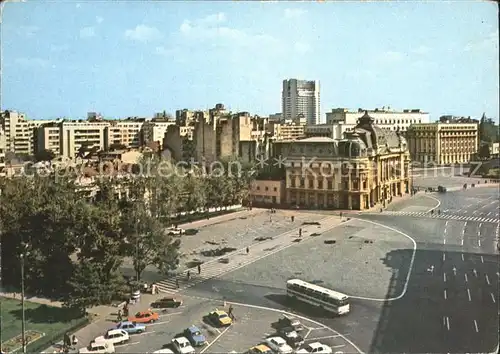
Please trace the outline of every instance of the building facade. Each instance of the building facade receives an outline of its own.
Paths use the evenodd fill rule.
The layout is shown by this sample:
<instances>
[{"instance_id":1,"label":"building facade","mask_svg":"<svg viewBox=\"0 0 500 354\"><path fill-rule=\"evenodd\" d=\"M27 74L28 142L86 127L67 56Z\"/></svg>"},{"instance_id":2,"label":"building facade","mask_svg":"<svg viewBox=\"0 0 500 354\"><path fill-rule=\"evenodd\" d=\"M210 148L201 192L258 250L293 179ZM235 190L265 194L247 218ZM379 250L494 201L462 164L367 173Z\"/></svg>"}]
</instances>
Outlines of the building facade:
<instances>
[{"instance_id":1,"label":"building facade","mask_svg":"<svg viewBox=\"0 0 500 354\"><path fill-rule=\"evenodd\" d=\"M269 180L254 180L251 185L250 193L252 205L277 205L285 203L285 181Z\"/></svg>"},{"instance_id":2,"label":"building facade","mask_svg":"<svg viewBox=\"0 0 500 354\"><path fill-rule=\"evenodd\" d=\"M383 129L388 130L399 131L406 132L412 124L416 124L429 123L430 119L429 113L423 112L419 109L405 109L401 111L392 110L389 106L367 111L374 120L374 123ZM336 108L326 114L326 123L334 125L339 124L343 124L354 127L357 123L358 119L362 117L366 111L366 110L360 108L358 111L351 111L345 108Z\"/></svg>"},{"instance_id":3,"label":"building facade","mask_svg":"<svg viewBox=\"0 0 500 354\"><path fill-rule=\"evenodd\" d=\"M358 123L352 132L347 133L345 139L337 140L326 137L314 137L284 143L280 150L286 158L285 166L286 170L286 200L288 204L306 207L357 210L367 209L378 204L382 205L391 201L393 196L400 196L412 190L409 167L409 154L406 141L400 132L386 131L375 125L373 119L367 113L360 118Z\"/></svg>"},{"instance_id":4,"label":"building facade","mask_svg":"<svg viewBox=\"0 0 500 354\"><path fill-rule=\"evenodd\" d=\"M307 124L316 124L320 123L320 85L319 81L312 81L292 79L283 80L282 95L282 118L285 120L294 120L301 114L306 118Z\"/></svg>"},{"instance_id":5,"label":"building facade","mask_svg":"<svg viewBox=\"0 0 500 354\"><path fill-rule=\"evenodd\" d=\"M6 170L5 172L6 162L5 160L6 156L6 137L2 127L0 125L0 176L5 176Z\"/></svg>"},{"instance_id":6,"label":"building facade","mask_svg":"<svg viewBox=\"0 0 500 354\"><path fill-rule=\"evenodd\" d=\"M14 111L6 111L0 113L0 125L5 132L6 146L6 150L17 154L30 155L34 154L37 144L35 130L40 126L46 123L53 122L55 120L28 120L24 114Z\"/></svg>"},{"instance_id":7,"label":"building facade","mask_svg":"<svg viewBox=\"0 0 500 354\"><path fill-rule=\"evenodd\" d=\"M355 128L356 124L348 124L341 122L340 123L311 125L306 125L304 129L304 135L306 138L313 137L326 137L334 139L341 139L344 137L344 133L352 131Z\"/></svg>"},{"instance_id":8,"label":"building facade","mask_svg":"<svg viewBox=\"0 0 500 354\"><path fill-rule=\"evenodd\" d=\"M108 120L109 125L105 128L104 143L104 149L107 150L110 146L117 145L123 145L128 148L138 148L142 146L142 130L146 120L143 118L129 118L122 120Z\"/></svg>"},{"instance_id":9,"label":"building facade","mask_svg":"<svg viewBox=\"0 0 500 354\"><path fill-rule=\"evenodd\" d=\"M294 140L299 139L304 137L305 128L305 124L296 122L290 123L270 123L269 126L268 131L270 135L274 141L283 141Z\"/></svg>"},{"instance_id":10,"label":"building facade","mask_svg":"<svg viewBox=\"0 0 500 354\"><path fill-rule=\"evenodd\" d=\"M478 123L429 123L427 124L413 124L407 134L410 153L414 161L424 163L431 162L441 165L470 162L478 150Z\"/></svg>"},{"instance_id":11,"label":"building facade","mask_svg":"<svg viewBox=\"0 0 500 354\"><path fill-rule=\"evenodd\" d=\"M162 143L166 132L167 132L169 126L175 125L175 120L157 119L155 118L150 121L146 121L143 126L143 143L146 144L153 142L157 142Z\"/></svg>"}]
</instances>

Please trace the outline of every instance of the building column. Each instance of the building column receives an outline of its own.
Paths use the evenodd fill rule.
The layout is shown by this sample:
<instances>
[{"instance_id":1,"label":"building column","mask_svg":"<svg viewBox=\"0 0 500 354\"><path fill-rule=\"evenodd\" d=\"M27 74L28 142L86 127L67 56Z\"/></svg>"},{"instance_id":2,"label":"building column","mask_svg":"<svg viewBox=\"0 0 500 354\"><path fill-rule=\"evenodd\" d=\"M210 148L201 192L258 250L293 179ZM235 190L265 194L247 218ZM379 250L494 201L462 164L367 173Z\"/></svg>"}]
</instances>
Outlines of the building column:
<instances>
[{"instance_id":1,"label":"building column","mask_svg":"<svg viewBox=\"0 0 500 354\"><path fill-rule=\"evenodd\" d=\"M352 210L352 196L350 193L348 196L348 210Z\"/></svg>"}]
</instances>

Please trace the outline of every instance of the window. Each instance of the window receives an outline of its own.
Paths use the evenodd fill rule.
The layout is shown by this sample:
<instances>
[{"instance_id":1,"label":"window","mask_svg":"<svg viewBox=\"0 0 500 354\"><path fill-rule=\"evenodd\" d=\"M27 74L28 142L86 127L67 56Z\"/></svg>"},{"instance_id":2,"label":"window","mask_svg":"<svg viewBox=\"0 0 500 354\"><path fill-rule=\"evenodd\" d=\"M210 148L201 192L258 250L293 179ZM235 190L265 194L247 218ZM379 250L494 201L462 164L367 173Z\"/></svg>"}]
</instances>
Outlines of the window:
<instances>
[{"instance_id":1,"label":"window","mask_svg":"<svg viewBox=\"0 0 500 354\"><path fill-rule=\"evenodd\" d=\"M269 191L267 190L269 189L266 185L265 190L265 191Z\"/></svg>"},{"instance_id":2,"label":"window","mask_svg":"<svg viewBox=\"0 0 500 354\"><path fill-rule=\"evenodd\" d=\"M328 180L327 183L327 188L328 190L332 190L333 188L333 182L332 180Z\"/></svg>"},{"instance_id":3,"label":"window","mask_svg":"<svg viewBox=\"0 0 500 354\"><path fill-rule=\"evenodd\" d=\"M260 186L256 186L258 187L255 189L260 190Z\"/></svg>"},{"instance_id":4,"label":"window","mask_svg":"<svg viewBox=\"0 0 500 354\"><path fill-rule=\"evenodd\" d=\"M305 185L305 181L304 178L300 178L300 186L302 189Z\"/></svg>"},{"instance_id":5,"label":"window","mask_svg":"<svg viewBox=\"0 0 500 354\"><path fill-rule=\"evenodd\" d=\"M277 187L274 187L274 192L277 192Z\"/></svg>"},{"instance_id":6,"label":"window","mask_svg":"<svg viewBox=\"0 0 500 354\"><path fill-rule=\"evenodd\" d=\"M323 179L318 179L318 189L323 189Z\"/></svg>"}]
</instances>

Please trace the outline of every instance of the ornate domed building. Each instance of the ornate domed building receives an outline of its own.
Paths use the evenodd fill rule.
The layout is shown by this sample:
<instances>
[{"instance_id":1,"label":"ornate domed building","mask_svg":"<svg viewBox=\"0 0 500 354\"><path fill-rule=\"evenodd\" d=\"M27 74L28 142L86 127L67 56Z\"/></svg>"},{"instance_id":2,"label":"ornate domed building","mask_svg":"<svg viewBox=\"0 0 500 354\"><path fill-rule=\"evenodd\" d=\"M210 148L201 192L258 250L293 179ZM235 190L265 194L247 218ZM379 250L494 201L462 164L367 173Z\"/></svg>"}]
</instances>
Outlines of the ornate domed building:
<instances>
[{"instance_id":1,"label":"ornate domed building","mask_svg":"<svg viewBox=\"0 0 500 354\"><path fill-rule=\"evenodd\" d=\"M345 133L344 139L339 140L323 137L312 137L282 144L280 151L286 159L286 199L288 204L316 208L343 209L364 210L379 204L384 204L391 201L393 196L400 196L410 192L412 187L409 172L409 165L410 159L406 140L399 132L384 130L374 124L374 120L366 113L359 119L357 125L351 132Z\"/></svg>"}]
</instances>

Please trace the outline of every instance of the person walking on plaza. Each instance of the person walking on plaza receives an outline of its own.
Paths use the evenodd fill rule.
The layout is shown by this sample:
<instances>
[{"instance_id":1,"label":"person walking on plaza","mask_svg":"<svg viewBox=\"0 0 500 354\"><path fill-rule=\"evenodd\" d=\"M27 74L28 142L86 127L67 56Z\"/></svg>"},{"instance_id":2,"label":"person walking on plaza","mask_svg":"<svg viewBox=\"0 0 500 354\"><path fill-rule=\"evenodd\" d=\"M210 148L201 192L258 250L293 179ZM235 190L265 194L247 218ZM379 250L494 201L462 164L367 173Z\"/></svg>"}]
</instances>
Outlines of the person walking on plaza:
<instances>
[{"instance_id":1,"label":"person walking on plaza","mask_svg":"<svg viewBox=\"0 0 500 354\"><path fill-rule=\"evenodd\" d=\"M73 334L72 339L72 343L73 349L76 349L77 343L78 345L78 340L75 334L74 336Z\"/></svg>"},{"instance_id":2,"label":"person walking on plaza","mask_svg":"<svg viewBox=\"0 0 500 354\"><path fill-rule=\"evenodd\" d=\"M233 309L232 305L230 305L228 311L228 315L234 322L235 318L233 313Z\"/></svg>"},{"instance_id":3,"label":"person walking on plaza","mask_svg":"<svg viewBox=\"0 0 500 354\"><path fill-rule=\"evenodd\" d=\"M299 228L299 237L303 236L302 235L302 228Z\"/></svg>"},{"instance_id":4,"label":"person walking on plaza","mask_svg":"<svg viewBox=\"0 0 500 354\"><path fill-rule=\"evenodd\" d=\"M291 219L291 221L294 222L295 218L292 214Z\"/></svg>"},{"instance_id":5,"label":"person walking on plaza","mask_svg":"<svg viewBox=\"0 0 500 354\"><path fill-rule=\"evenodd\" d=\"M175 283L176 281L176 287L179 288L179 281L176 277Z\"/></svg>"},{"instance_id":6,"label":"person walking on plaza","mask_svg":"<svg viewBox=\"0 0 500 354\"><path fill-rule=\"evenodd\" d=\"M249 248L247 245L246 249L246 253L249 254Z\"/></svg>"},{"instance_id":7,"label":"person walking on plaza","mask_svg":"<svg viewBox=\"0 0 500 354\"><path fill-rule=\"evenodd\" d=\"M189 282L191 275L189 269L187 272L187 279Z\"/></svg>"},{"instance_id":8,"label":"person walking on plaza","mask_svg":"<svg viewBox=\"0 0 500 354\"><path fill-rule=\"evenodd\" d=\"M117 318L117 322L121 322L123 318L122 311L122 309L119 309L118 311Z\"/></svg>"},{"instance_id":9,"label":"person walking on plaza","mask_svg":"<svg viewBox=\"0 0 500 354\"><path fill-rule=\"evenodd\" d=\"M198 273L199 274L201 274L201 266L199 263L197 267Z\"/></svg>"}]
</instances>

